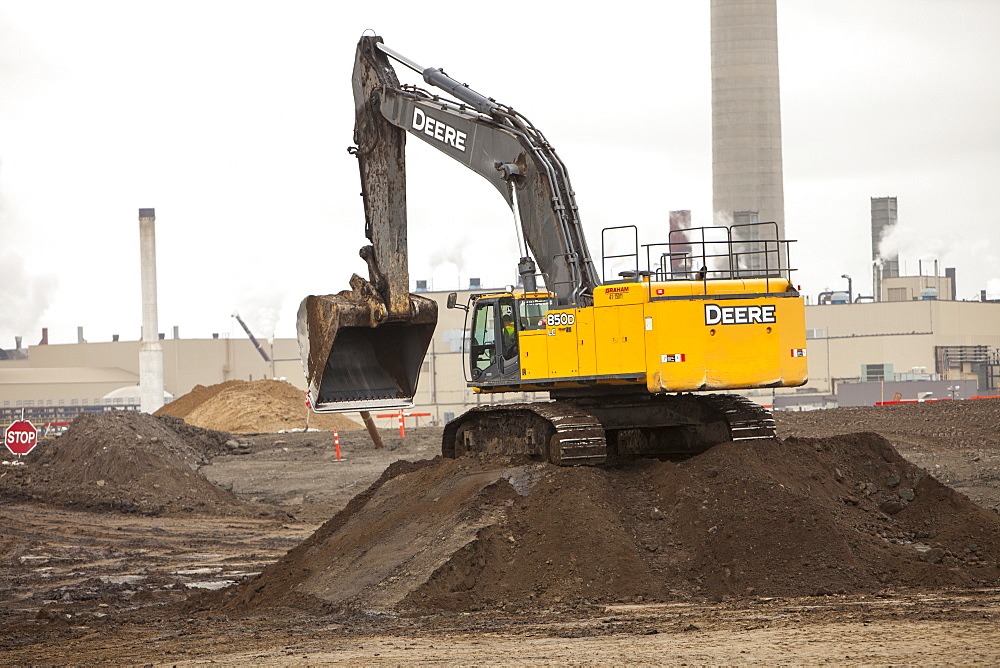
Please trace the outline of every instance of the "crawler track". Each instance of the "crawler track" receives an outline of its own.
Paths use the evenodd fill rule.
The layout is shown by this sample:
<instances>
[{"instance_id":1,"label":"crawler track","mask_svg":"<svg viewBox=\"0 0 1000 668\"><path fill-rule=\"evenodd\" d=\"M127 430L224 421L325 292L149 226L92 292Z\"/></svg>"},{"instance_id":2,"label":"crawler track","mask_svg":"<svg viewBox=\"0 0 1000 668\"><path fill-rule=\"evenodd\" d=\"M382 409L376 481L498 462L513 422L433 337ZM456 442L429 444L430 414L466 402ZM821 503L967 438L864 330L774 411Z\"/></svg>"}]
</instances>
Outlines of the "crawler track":
<instances>
[{"instance_id":1,"label":"crawler track","mask_svg":"<svg viewBox=\"0 0 1000 668\"><path fill-rule=\"evenodd\" d=\"M607 447L604 430L598 419L569 401L546 403L518 404L483 407L472 409L447 425L444 432L442 454L448 457L456 457L475 452L488 454L509 455L523 454L561 465L600 465L607 460Z\"/></svg>"},{"instance_id":2,"label":"crawler track","mask_svg":"<svg viewBox=\"0 0 1000 668\"><path fill-rule=\"evenodd\" d=\"M525 455L562 466L603 465L610 458L652 457L665 459L690 457L722 442L773 439L776 432L773 417L766 409L738 395L682 395L604 404L591 400L582 406L575 399L540 403L485 406L470 410L447 425L443 434L442 455L453 458L475 453L490 455Z\"/></svg>"},{"instance_id":3,"label":"crawler track","mask_svg":"<svg viewBox=\"0 0 1000 668\"><path fill-rule=\"evenodd\" d=\"M740 395L714 394L703 396L701 400L724 414L729 427L732 441L741 441L776 438L776 425L772 414L761 406Z\"/></svg>"}]
</instances>

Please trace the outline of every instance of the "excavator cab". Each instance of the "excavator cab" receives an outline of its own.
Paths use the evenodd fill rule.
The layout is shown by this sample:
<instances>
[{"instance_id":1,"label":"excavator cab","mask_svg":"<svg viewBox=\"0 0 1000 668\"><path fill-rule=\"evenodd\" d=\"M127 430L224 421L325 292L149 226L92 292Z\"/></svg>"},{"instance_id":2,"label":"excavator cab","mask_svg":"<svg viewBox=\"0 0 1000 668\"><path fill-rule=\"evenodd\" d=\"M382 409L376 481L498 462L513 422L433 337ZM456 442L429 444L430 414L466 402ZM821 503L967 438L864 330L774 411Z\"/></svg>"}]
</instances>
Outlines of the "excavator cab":
<instances>
[{"instance_id":1,"label":"excavator cab","mask_svg":"<svg viewBox=\"0 0 1000 668\"><path fill-rule=\"evenodd\" d=\"M523 375L520 363L522 333L546 329L546 313L552 306L552 299L543 293L530 295L504 293L492 295L473 295L468 310L471 317L469 325L468 378L475 386L502 385L515 382ZM450 308L465 308L456 306L449 301Z\"/></svg>"},{"instance_id":2,"label":"excavator cab","mask_svg":"<svg viewBox=\"0 0 1000 668\"><path fill-rule=\"evenodd\" d=\"M512 295L477 297L471 310L470 347L468 358L470 378L475 382L485 382L516 379L519 374L518 330L516 320L515 301Z\"/></svg>"}]
</instances>

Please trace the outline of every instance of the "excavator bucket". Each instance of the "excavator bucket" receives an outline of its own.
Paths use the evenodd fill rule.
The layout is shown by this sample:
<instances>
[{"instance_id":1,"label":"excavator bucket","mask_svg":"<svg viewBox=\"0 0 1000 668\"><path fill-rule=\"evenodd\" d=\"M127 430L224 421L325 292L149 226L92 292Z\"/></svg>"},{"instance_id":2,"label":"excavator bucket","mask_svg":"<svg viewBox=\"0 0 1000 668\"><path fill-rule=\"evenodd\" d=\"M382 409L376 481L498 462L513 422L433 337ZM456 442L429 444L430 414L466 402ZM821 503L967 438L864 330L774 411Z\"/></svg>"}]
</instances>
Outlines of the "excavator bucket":
<instances>
[{"instance_id":1,"label":"excavator bucket","mask_svg":"<svg viewBox=\"0 0 1000 668\"><path fill-rule=\"evenodd\" d=\"M356 276L352 280L353 290L325 296L308 296L302 302L298 313L297 334L312 407L317 412L367 411L377 409L408 407L412 405L422 362L431 340L437 320L437 305L433 300L410 294L410 316L403 319L387 319L385 306L367 282Z\"/></svg>"}]
</instances>

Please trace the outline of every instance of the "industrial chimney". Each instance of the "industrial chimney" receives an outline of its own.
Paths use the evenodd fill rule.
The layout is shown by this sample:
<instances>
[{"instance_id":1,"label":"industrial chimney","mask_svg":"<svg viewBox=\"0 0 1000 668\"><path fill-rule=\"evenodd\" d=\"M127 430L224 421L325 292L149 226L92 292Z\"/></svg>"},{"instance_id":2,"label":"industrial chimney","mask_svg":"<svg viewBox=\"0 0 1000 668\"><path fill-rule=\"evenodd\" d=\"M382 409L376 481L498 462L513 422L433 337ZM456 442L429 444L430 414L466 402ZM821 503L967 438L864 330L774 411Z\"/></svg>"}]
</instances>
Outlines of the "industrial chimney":
<instances>
[{"instance_id":1,"label":"industrial chimney","mask_svg":"<svg viewBox=\"0 0 1000 668\"><path fill-rule=\"evenodd\" d=\"M156 273L155 232L155 212L153 208L139 209L142 304L142 340L139 354L140 408L142 412L153 413L164 405L163 352L158 335Z\"/></svg>"},{"instance_id":2,"label":"industrial chimney","mask_svg":"<svg viewBox=\"0 0 1000 668\"><path fill-rule=\"evenodd\" d=\"M736 212L756 212L759 222L776 222L778 238L785 238L776 0L711 0L712 155L713 159L713 207L715 215L731 227ZM775 233L753 227L734 232L734 241L764 240ZM767 264L773 267L774 258L767 257ZM788 260L782 256L779 261L784 267ZM757 236L756 232L764 232L768 236Z\"/></svg>"}]
</instances>

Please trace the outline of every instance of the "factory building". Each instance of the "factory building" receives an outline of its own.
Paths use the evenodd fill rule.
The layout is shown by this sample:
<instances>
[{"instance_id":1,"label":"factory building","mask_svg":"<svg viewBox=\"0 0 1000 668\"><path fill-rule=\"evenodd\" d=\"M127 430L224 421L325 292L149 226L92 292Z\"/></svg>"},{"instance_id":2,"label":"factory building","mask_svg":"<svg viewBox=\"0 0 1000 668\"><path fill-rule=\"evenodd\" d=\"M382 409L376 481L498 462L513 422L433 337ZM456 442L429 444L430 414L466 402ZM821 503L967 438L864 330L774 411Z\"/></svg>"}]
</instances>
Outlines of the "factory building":
<instances>
[{"instance_id":1,"label":"factory building","mask_svg":"<svg viewBox=\"0 0 1000 668\"><path fill-rule=\"evenodd\" d=\"M143 341L84 342L81 331L75 344L50 344L46 342L26 348L17 348L0 353L0 425L5 424L5 418L26 409L26 414L43 422L64 421L83 411L92 412L119 409L138 410L141 404L141 356ZM296 341L292 339L275 340L271 349L274 362L265 362L249 339L223 337L208 339L180 339L175 328L173 338L160 337L158 341L163 359L162 402L167 402L188 392L197 385L210 385L234 379L249 380L287 376L290 382L304 388Z\"/></svg>"},{"instance_id":2,"label":"factory building","mask_svg":"<svg viewBox=\"0 0 1000 668\"><path fill-rule=\"evenodd\" d=\"M854 403L843 400L844 386L857 383L916 382L903 392L902 399L917 399L923 382L952 383L964 380L959 398L998 394L998 351L1000 347L1000 303L919 299L897 302L815 305L806 307L807 339L810 381L807 386L776 402L776 406L807 405L871 405L875 402ZM884 396L880 391L877 400L891 400L898 388Z\"/></svg>"},{"instance_id":3,"label":"factory building","mask_svg":"<svg viewBox=\"0 0 1000 668\"><path fill-rule=\"evenodd\" d=\"M751 393L754 399L782 410L842 405L868 405L893 398L898 390L904 399L920 399L920 393L934 392L935 398L963 398L1000 393L1000 302L965 302L942 299L921 299L905 301L807 305L806 320L810 380L805 387ZM38 416L64 419L84 410L139 409L139 340L36 345L0 360L0 405L6 414L27 407ZM163 354L165 400L183 395L198 385L210 385L234 379L247 380L281 377L304 391L305 384L295 339L276 339L269 348L271 361L265 361L249 338L182 339L160 339ZM439 322L422 367L413 412L431 414L423 422L442 424L467 409L481 404L531 401L545 396L540 393L477 394L467 387L464 367L465 311L446 308L447 292L420 292L439 303ZM480 287L458 291L458 303L463 304L473 292L484 292Z\"/></svg>"}]
</instances>

